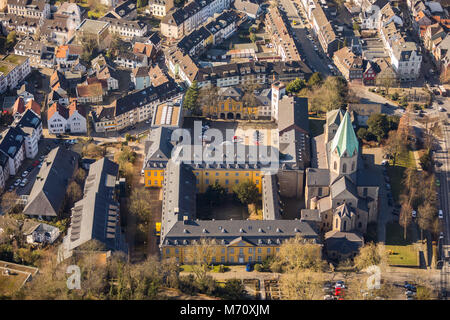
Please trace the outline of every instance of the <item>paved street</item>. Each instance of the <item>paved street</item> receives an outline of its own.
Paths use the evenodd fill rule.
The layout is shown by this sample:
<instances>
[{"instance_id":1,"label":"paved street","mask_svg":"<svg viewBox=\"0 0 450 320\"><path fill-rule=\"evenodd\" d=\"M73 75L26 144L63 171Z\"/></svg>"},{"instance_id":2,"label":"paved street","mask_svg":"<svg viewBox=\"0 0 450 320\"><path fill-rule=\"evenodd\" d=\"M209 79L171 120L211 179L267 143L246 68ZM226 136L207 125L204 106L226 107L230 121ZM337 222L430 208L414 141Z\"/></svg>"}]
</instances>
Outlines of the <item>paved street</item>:
<instances>
[{"instance_id":1,"label":"paved street","mask_svg":"<svg viewBox=\"0 0 450 320\"><path fill-rule=\"evenodd\" d=\"M313 33L309 27L307 20L305 26L302 22L300 15L302 13L304 18L306 18L299 0L296 8L293 1L287 0L279 0L280 3L285 9L286 14L290 21L292 30L296 39L294 38L299 45L300 55L304 58L306 63L315 71L322 73L325 77L332 74L328 68L328 64L332 62L322 53L324 59L320 58L316 51L314 49L314 43L307 38L308 32L313 37ZM316 38L316 44L319 50L322 50L318 41ZM294 19L298 23L295 25L291 24Z\"/></svg>"}]
</instances>

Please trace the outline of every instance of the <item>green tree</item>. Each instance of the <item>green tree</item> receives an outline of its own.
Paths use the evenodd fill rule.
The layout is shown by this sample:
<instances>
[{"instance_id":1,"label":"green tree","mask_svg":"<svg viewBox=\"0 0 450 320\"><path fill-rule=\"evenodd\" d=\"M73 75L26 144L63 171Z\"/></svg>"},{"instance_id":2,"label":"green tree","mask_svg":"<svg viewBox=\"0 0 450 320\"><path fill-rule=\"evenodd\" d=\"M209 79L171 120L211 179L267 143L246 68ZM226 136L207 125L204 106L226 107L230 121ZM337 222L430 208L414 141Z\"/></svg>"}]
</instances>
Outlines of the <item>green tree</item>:
<instances>
[{"instance_id":1,"label":"green tree","mask_svg":"<svg viewBox=\"0 0 450 320\"><path fill-rule=\"evenodd\" d=\"M254 42L252 43L256 42L257 38L255 33L250 33L250 38L249 36L250 40L250 41Z\"/></svg>"},{"instance_id":2,"label":"green tree","mask_svg":"<svg viewBox=\"0 0 450 320\"><path fill-rule=\"evenodd\" d=\"M210 204L210 206L217 205L221 203L225 198L227 193L225 188L221 186L217 181L213 185L209 185L204 194L204 196Z\"/></svg>"},{"instance_id":3,"label":"green tree","mask_svg":"<svg viewBox=\"0 0 450 320\"><path fill-rule=\"evenodd\" d=\"M323 79L321 74L319 73L321 72L316 72L314 73L313 73L308 81L308 86L312 87L320 85L323 83Z\"/></svg>"},{"instance_id":4,"label":"green tree","mask_svg":"<svg viewBox=\"0 0 450 320\"><path fill-rule=\"evenodd\" d=\"M199 88L197 82L198 81L193 81L192 85L190 86L186 92L183 107L190 111L194 114L198 114L199 112L199 107L198 103L199 95Z\"/></svg>"},{"instance_id":5,"label":"green tree","mask_svg":"<svg viewBox=\"0 0 450 320\"><path fill-rule=\"evenodd\" d=\"M137 6L138 8L142 8L146 6L147 6L148 2L148 0L137 0Z\"/></svg>"},{"instance_id":6,"label":"green tree","mask_svg":"<svg viewBox=\"0 0 450 320\"><path fill-rule=\"evenodd\" d=\"M368 119L367 123L368 127L368 131L373 134L376 138L378 142L381 142L381 140L387 137L390 128L389 127L389 123L386 115L384 114L379 113L377 114L372 114Z\"/></svg>"},{"instance_id":7,"label":"green tree","mask_svg":"<svg viewBox=\"0 0 450 320\"><path fill-rule=\"evenodd\" d=\"M249 180L248 180L238 184L233 187L233 191L241 202L241 203L246 204L253 204L257 202L259 198L259 192L257 187L254 183Z\"/></svg>"},{"instance_id":8,"label":"green tree","mask_svg":"<svg viewBox=\"0 0 450 320\"><path fill-rule=\"evenodd\" d=\"M6 47L9 51L9 49L13 48L16 43L17 39L16 31L11 31L7 36L6 45Z\"/></svg>"},{"instance_id":9,"label":"green tree","mask_svg":"<svg viewBox=\"0 0 450 320\"><path fill-rule=\"evenodd\" d=\"M297 79L290 81L286 87L286 91L290 93L297 93L307 85L303 79L295 78Z\"/></svg>"}]
</instances>

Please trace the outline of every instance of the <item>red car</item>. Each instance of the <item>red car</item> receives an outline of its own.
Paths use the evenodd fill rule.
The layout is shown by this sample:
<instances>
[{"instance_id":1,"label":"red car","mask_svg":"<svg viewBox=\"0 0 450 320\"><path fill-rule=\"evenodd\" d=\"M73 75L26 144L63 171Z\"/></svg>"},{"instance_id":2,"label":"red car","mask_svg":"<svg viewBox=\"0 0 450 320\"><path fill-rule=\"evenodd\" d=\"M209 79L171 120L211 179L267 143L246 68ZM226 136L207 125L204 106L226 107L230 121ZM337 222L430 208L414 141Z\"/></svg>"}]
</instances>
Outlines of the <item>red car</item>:
<instances>
[{"instance_id":1,"label":"red car","mask_svg":"<svg viewBox=\"0 0 450 320\"><path fill-rule=\"evenodd\" d=\"M40 162L38 161L40 160L35 160L32 164L33 168L34 167L38 166Z\"/></svg>"}]
</instances>

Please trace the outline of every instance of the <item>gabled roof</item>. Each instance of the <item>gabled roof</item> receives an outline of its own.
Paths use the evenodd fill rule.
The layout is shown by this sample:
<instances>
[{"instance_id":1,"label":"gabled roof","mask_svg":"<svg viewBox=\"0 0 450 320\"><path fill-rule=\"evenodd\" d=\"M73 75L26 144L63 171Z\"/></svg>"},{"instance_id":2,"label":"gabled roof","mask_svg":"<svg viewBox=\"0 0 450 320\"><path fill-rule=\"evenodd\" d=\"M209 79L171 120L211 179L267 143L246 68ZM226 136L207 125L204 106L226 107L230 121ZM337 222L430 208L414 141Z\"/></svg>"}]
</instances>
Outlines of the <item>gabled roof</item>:
<instances>
[{"instance_id":1,"label":"gabled roof","mask_svg":"<svg viewBox=\"0 0 450 320\"><path fill-rule=\"evenodd\" d=\"M69 115L68 109L64 107L57 102L55 102L48 110L47 114L47 118L48 120L51 119L56 112L61 116L66 119L68 119Z\"/></svg>"},{"instance_id":2,"label":"gabled roof","mask_svg":"<svg viewBox=\"0 0 450 320\"><path fill-rule=\"evenodd\" d=\"M42 121L41 120L39 116L33 111L29 109L24 113L19 121L16 125L16 127L18 127L22 129L26 128L30 128L34 129L38 128Z\"/></svg>"},{"instance_id":3,"label":"gabled roof","mask_svg":"<svg viewBox=\"0 0 450 320\"><path fill-rule=\"evenodd\" d=\"M25 110L25 105L24 101L22 97L18 97L15 102L13 106L13 114L19 113L22 114Z\"/></svg>"},{"instance_id":4,"label":"gabled roof","mask_svg":"<svg viewBox=\"0 0 450 320\"><path fill-rule=\"evenodd\" d=\"M39 117L41 113L41 105L38 103L33 99L30 99L25 106L26 111L27 110L30 109L34 111Z\"/></svg>"},{"instance_id":5,"label":"gabled roof","mask_svg":"<svg viewBox=\"0 0 450 320\"><path fill-rule=\"evenodd\" d=\"M346 176L341 176L339 179L334 182L333 183L330 188L330 192L332 200L333 199L341 199L345 200L350 199L358 199L358 197L356 187L354 183Z\"/></svg>"},{"instance_id":6,"label":"gabled roof","mask_svg":"<svg viewBox=\"0 0 450 320\"><path fill-rule=\"evenodd\" d=\"M63 203L67 187L77 166L79 155L75 152L58 147L50 151L39 172L29 196L27 204L24 209L23 213L27 215L50 216L57 216Z\"/></svg>"},{"instance_id":7,"label":"gabled roof","mask_svg":"<svg viewBox=\"0 0 450 320\"><path fill-rule=\"evenodd\" d=\"M358 153L359 149L359 142L354 131L350 117L350 113L346 112L336 133L332 141L331 148L331 152L337 150L339 156L342 156L345 152L348 156L352 156L354 153Z\"/></svg>"}]
</instances>

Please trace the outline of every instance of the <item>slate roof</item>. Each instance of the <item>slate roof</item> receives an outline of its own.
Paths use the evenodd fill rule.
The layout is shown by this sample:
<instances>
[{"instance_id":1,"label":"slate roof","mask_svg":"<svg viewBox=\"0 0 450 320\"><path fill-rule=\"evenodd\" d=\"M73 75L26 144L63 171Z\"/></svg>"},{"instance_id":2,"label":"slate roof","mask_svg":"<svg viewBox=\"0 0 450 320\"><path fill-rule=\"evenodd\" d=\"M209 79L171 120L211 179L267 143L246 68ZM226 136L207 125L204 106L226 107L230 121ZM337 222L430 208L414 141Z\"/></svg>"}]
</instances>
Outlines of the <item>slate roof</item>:
<instances>
[{"instance_id":1,"label":"slate roof","mask_svg":"<svg viewBox=\"0 0 450 320\"><path fill-rule=\"evenodd\" d=\"M28 128L37 129L40 125L42 122L39 116L33 111L29 109L21 116L21 117L20 121L16 124L16 127L18 127L22 129L24 128Z\"/></svg>"},{"instance_id":2,"label":"slate roof","mask_svg":"<svg viewBox=\"0 0 450 320\"><path fill-rule=\"evenodd\" d=\"M343 198L347 199L350 195L354 197L354 198L358 198L358 196L355 184L346 176L342 176L331 185L330 190L330 194L332 199Z\"/></svg>"},{"instance_id":3,"label":"slate roof","mask_svg":"<svg viewBox=\"0 0 450 320\"><path fill-rule=\"evenodd\" d=\"M61 147L57 147L50 151L39 172L29 196L27 204L22 212L26 215L41 216L57 216L63 204L67 187L77 166L79 157L78 153L66 149Z\"/></svg>"},{"instance_id":4,"label":"slate roof","mask_svg":"<svg viewBox=\"0 0 450 320\"><path fill-rule=\"evenodd\" d=\"M308 239L315 239L318 243L318 237L316 233L307 222L303 222L299 220L202 220L189 220L187 221L177 221L170 230L164 240L163 244L170 245L181 245L192 244L192 240L198 240L205 237L213 237L220 243L227 245L235 243L242 240L247 241L255 245L279 245L284 241L297 235L298 234Z\"/></svg>"},{"instance_id":5,"label":"slate roof","mask_svg":"<svg viewBox=\"0 0 450 320\"><path fill-rule=\"evenodd\" d=\"M357 233L349 232L342 232L336 230L330 231L325 234L325 242L327 251L336 251L343 255L349 254L354 252L358 252L359 248L364 245L363 237Z\"/></svg>"},{"instance_id":6,"label":"slate roof","mask_svg":"<svg viewBox=\"0 0 450 320\"><path fill-rule=\"evenodd\" d=\"M121 231L120 224L120 213L119 204L115 199L115 187L119 169L117 164L106 158L103 158L90 165L89 172L85 183L83 199L77 202L72 209L71 224L64 242L70 251L86 242L93 239L97 240L104 244L110 250L121 250L127 252L127 247L124 236Z\"/></svg>"},{"instance_id":7,"label":"slate roof","mask_svg":"<svg viewBox=\"0 0 450 320\"><path fill-rule=\"evenodd\" d=\"M4 131L0 134L0 150L6 155L11 158L15 157L23 144L25 133L19 128L14 127L10 127Z\"/></svg>"}]
</instances>

